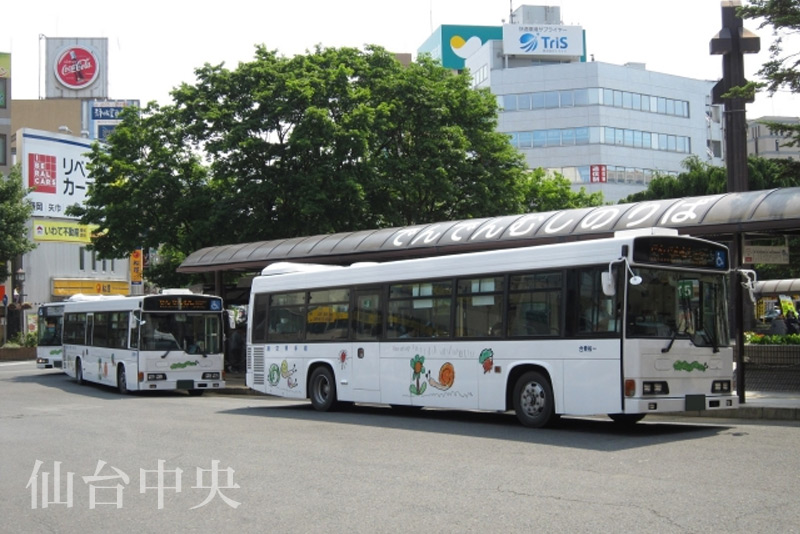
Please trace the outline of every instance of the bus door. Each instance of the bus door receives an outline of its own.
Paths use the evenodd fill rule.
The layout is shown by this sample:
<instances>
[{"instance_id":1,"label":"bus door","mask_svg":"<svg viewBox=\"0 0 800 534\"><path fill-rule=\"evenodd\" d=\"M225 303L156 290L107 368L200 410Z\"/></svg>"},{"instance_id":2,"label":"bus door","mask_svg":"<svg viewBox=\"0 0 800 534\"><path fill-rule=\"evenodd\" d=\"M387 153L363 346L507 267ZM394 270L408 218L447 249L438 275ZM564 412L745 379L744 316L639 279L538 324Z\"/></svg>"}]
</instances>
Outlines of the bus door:
<instances>
[{"instance_id":1,"label":"bus door","mask_svg":"<svg viewBox=\"0 0 800 534\"><path fill-rule=\"evenodd\" d=\"M82 372L84 376L89 376L96 375L92 369L96 368L89 364L92 356L90 353L94 337L94 312L88 312L86 318L85 345L81 348L80 353L82 360Z\"/></svg>"},{"instance_id":2,"label":"bus door","mask_svg":"<svg viewBox=\"0 0 800 534\"><path fill-rule=\"evenodd\" d=\"M381 296L379 288L372 289L361 289L354 292L353 329L354 338L351 376L353 389L359 397L363 391L378 391L380 387L380 346L378 341L383 323Z\"/></svg>"}]
</instances>

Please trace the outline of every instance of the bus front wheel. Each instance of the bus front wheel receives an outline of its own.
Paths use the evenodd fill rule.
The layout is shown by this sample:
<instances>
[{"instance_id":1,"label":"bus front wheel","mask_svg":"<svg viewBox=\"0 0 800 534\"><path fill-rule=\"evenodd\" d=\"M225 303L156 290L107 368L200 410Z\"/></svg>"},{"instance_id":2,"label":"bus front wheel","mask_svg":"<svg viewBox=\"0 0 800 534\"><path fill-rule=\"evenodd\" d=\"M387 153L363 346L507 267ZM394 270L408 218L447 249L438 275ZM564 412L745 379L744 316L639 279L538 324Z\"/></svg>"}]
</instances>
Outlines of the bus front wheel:
<instances>
[{"instance_id":1,"label":"bus front wheel","mask_svg":"<svg viewBox=\"0 0 800 534\"><path fill-rule=\"evenodd\" d=\"M318 367L312 373L309 383L309 396L312 406L319 411L330 411L336 406L336 386L333 374L329 368L325 367Z\"/></svg>"},{"instance_id":2,"label":"bus front wheel","mask_svg":"<svg viewBox=\"0 0 800 534\"><path fill-rule=\"evenodd\" d=\"M515 384L513 402L516 415L518 419L525 427L538 428L546 426L551 423L555 416L554 411L554 398L550 382L540 373L533 370L522 375Z\"/></svg>"}]
</instances>

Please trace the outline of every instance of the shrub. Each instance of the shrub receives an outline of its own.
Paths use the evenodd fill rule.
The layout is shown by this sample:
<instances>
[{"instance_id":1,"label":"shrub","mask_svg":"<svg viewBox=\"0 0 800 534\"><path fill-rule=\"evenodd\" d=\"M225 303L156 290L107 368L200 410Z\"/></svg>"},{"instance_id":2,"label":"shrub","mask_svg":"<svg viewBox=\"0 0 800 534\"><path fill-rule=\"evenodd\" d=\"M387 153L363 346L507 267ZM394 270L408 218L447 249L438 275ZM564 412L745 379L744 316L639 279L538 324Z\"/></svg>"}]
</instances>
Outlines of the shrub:
<instances>
[{"instance_id":1,"label":"shrub","mask_svg":"<svg viewBox=\"0 0 800 534\"><path fill-rule=\"evenodd\" d=\"M13 339L9 340L9 344L13 343L21 347L35 347L38 343L37 334L32 332L26 333L19 332Z\"/></svg>"},{"instance_id":2,"label":"shrub","mask_svg":"<svg viewBox=\"0 0 800 534\"><path fill-rule=\"evenodd\" d=\"M755 332L745 332L744 336L746 344L761 345L800 345L800 334L776 335L753 333Z\"/></svg>"}]
</instances>

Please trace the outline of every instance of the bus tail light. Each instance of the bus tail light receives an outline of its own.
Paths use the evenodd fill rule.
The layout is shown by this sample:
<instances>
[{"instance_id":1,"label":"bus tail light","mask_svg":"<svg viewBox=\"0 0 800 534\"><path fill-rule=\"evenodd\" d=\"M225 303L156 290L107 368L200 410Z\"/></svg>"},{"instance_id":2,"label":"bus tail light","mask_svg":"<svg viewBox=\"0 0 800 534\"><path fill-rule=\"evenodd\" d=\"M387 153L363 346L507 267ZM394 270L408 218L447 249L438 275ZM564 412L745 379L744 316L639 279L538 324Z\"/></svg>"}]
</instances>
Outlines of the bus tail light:
<instances>
[{"instance_id":1,"label":"bus tail light","mask_svg":"<svg viewBox=\"0 0 800 534\"><path fill-rule=\"evenodd\" d=\"M167 378L165 373L148 373L147 376L147 380L149 381L166 380L166 377Z\"/></svg>"},{"instance_id":2,"label":"bus tail light","mask_svg":"<svg viewBox=\"0 0 800 534\"><path fill-rule=\"evenodd\" d=\"M204 372L202 375L202 379L207 380L216 380L220 379L220 372Z\"/></svg>"},{"instance_id":3,"label":"bus tail light","mask_svg":"<svg viewBox=\"0 0 800 534\"><path fill-rule=\"evenodd\" d=\"M628 397L632 397L635 395L636 389L636 384L635 380L631 379L627 379L626 381L625 379L625 396Z\"/></svg>"}]
</instances>

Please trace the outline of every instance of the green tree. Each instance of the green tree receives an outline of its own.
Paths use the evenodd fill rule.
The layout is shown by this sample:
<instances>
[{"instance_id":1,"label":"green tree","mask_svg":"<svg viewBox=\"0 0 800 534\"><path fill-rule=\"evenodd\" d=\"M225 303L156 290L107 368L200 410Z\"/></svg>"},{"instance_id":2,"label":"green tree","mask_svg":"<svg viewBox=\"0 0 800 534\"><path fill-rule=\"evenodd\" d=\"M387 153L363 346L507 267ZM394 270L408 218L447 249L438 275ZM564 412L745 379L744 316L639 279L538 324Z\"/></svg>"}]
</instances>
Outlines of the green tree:
<instances>
[{"instance_id":1,"label":"green tree","mask_svg":"<svg viewBox=\"0 0 800 534\"><path fill-rule=\"evenodd\" d=\"M739 8L738 15L745 19L761 19L759 29L769 26L772 27L774 39L770 47L770 59L764 63L758 73L764 82L752 82L740 91L752 93L756 89L764 89L771 95L784 89L794 93L800 92L800 56L796 50L784 50L784 38L790 36L795 37L800 27L800 4L795 0L749 0L749 4ZM787 124L771 122L764 122L776 133L788 136L792 139L787 145L800 145L800 124Z\"/></svg>"},{"instance_id":2,"label":"green tree","mask_svg":"<svg viewBox=\"0 0 800 534\"><path fill-rule=\"evenodd\" d=\"M245 193L234 202L232 216L239 221L236 239L246 241L403 225L518 211L522 206L521 180L525 167L522 157L511 147L506 136L497 133L497 100L487 91L473 91L468 74L454 74L425 57L405 68L385 49L324 49L287 59L258 46L255 60L233 70L207 65L197 71L197 85L184 84L173 95L183 123L187 124L193 142L203 144L210 157L214 179L224 183L228 191Z\"/></svg>"},{"instance_id":3,"label":"green tree","mask_svg":"<svg viewBox=\"0 0 800 534\"><path fill-rule=\"evenodd\" d=\"M14 165L7 177L0 176L0 228L3 228L0 232L0 283L4 282L9 276L9 261L16 257L34 249L35 245L27 239L27 224L33 208L23 199L28 192L23 185L20 165Z\"/></svg>"},{"instance_id":4,"label":"green tree","mask_svg":"<svg viewBox=\"0 0 800 534\"><path fill-rule=\"evenodd\" d=\"M589 193L582 187L576 192L571 189L570 182L562 175L558 173L549 177L544 169L538 168L528 174L525 185L527 189L525 194L527 211L534 212L540 212L598 206L603 205L603 196L601 192Z\"/></svg>"},{"instance_id":5,"label":"green tree","mask_svg":"<svg viewBox=\"0 0 800 534\"><path fill-rule=\"evenodd\" d=\"M712 165L701 160L696 156L691 156L682 162L685 171L676 176L656 176L650 183L647 189L622 199L619 203L626 203L657 199L663 199L720 194L727 191L727 172L724 167ZM751 191L785 187L800 187L800 162L787 159L769 159L752 156L748 158L748 183Z\"/></svg>"}]
</instances>

